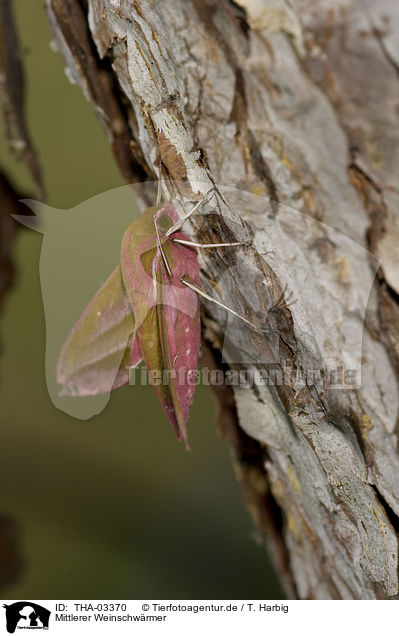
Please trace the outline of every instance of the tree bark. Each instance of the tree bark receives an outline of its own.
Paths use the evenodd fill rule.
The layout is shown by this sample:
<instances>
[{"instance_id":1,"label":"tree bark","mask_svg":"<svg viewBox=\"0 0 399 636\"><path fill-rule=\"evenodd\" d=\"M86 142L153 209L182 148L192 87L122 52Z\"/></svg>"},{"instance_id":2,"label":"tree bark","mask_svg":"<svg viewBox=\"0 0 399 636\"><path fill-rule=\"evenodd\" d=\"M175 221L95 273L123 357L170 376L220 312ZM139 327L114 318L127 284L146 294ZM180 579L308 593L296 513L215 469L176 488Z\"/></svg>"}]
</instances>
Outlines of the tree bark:
<instances>
[{"instance_id":1,"label":"tree bark","mask_svg":"<svg viewBox=\"0 0 399 636\"><path fill-rule=\"evenodd\" d=\"M191 223L192 235L203 241L213 236L222 241L251 239L251 243L234 252L200 253L204 288L256 324L257 331L239 321L228 321L228 344L223 339L224 311L210 302L203 303L204 335L212 345L212 364L267 373L291 368L293 380L235 386L218 390L222 412L222 428L233 448L247 503L258 524L268 533L270 553L291 597L322 599L388 599L398 595L399 461L397 442L399 348L398 200L399 8L387 0L375 4L366 0L217 0L87 0L47 0L48 15L71 78L79 84L106 126L121 171L129 181L155 176L167 179L186 200L200 199L216 184L224 187L228 203L219 205L219 214ZM353 385L345 378L338 389L330 384L331 370L361 367L361 383ZM297 301L290 305L287 284ZM317 370L319 380L308 379Z\"/></svg>"}]
</instances>

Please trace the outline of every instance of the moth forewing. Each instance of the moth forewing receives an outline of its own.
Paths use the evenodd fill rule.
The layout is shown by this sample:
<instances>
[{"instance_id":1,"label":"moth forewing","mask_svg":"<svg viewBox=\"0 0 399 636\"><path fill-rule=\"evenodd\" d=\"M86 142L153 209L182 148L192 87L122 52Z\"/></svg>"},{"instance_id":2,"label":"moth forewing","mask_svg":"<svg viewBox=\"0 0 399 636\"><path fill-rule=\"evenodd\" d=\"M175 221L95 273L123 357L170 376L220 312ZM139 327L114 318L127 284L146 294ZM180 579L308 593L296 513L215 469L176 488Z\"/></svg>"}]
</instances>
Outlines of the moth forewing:
<instances>
[{"instance_id":1,"label":"moth forewing","mask_svg":"<svg viewBox=\"0 0 399 636\"><path fill-rule=\"evenodd\" d=\"M199 265L195 252L190 248L183 248L175 245L169 241L165 251L172 264L172 274L167 284L159 285L159 302L158 309L162 326L161 331L161 345L164 357L165 368L169 369L171 373L170 381L177 419L178 429L186 441L186 429L185 425L194 396L195 384L192 377L197 371L201 335L199 303L198 296L183 286L181 280L182 274L188 276L199 283Z\"/></svg>"},{"instance_id":2,"label":"moth forewing","mask_svg":"<svg viewBox=\"0 0 399 636\"><path fill-rule=\"evenodd\" d=\"M189 376L197 369L200 341L199 303L196 294L182 285L181 276L187 275L199 283L199 264L194 249L181 245L176 245L166 235L167 231L178 218L175 208L169 204L145 210L145 219L136 233L138 220L125 232L122 243L121 260L123 279L136 321L139 346L149 373L162 372L162 382L153 386L167 415L179 439L184 438L187 446L186 423L195 388L189 381ZM150 236L141 230L145 226L149 231L148 222L151 215L152 231ZM183 232L177 232L178 238L189 240ZM136 241L139 235L141 242Z\"/></svg>"},{"instance_id":3,"label":"moth forewing","mask_svg":"<svg viewBox=\"0 0 399 636\"><path fill-rule=\"evenodd\" d=\"M128 349L132 347L135 334L135 322L122 280L121 268L118 266L95 295L73 327L60 351L57 363L57 382L62 386L61 395L79 396L103 394L127 384L128 380L127 366L135 366L139 361L135 355L132 359Z\"/></svg>"}]
</instances>

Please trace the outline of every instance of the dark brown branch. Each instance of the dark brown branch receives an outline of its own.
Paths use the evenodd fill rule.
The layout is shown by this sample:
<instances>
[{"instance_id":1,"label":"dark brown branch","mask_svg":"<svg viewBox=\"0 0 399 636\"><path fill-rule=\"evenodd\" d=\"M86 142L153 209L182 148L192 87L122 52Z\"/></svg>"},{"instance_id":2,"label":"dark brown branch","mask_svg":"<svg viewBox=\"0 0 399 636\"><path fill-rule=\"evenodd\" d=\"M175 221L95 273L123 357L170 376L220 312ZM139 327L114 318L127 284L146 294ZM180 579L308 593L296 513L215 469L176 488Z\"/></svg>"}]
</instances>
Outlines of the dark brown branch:
<instances>
[{"instance_id":1,"label":"dark brown branch","mask_svg":"<svg viewBox=\"0 0 399 636\"><path fill-rule=\"evenodd\" d=\"M11 0L0 0L0 96L2 103L7 137L10 148L16 156L24 161L37 188L37 197L44 199L44 187L42 175L36 151L30 136L25 115L25 104L24 75L22 61L22 55L14 19Z\"/></svg>"}]
</instances>

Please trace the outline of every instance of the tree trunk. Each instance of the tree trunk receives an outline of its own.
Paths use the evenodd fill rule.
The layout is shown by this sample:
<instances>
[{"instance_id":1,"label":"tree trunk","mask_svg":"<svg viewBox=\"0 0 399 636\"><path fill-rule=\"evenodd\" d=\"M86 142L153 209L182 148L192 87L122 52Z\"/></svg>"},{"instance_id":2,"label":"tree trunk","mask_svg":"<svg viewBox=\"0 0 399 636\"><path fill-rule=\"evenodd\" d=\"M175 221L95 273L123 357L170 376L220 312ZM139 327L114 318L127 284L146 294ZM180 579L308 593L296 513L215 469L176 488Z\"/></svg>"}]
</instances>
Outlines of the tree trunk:
<instances>
[{"instance_id":1,"label":"tree trunk","mask_svg":"<svg viewBox=\"0 0 399 636\"><path fill-rule=\"evenodd\" d=\"M203 304L204 335L211 345L203 365L258 372L258 382L217 388L221 409L221 428L232 444L247 503L258 524L268 533L270 553L291 597L322 599L387 599L398 595L399 461L397 442L399 346L399 195L397 150L399 99L399 7L386 0L376 3L366 0L161 0L47 0L48 15L71 77L78 83L106 126L120 170L129 181L158 176L177 186L184 200L201 199L216 183L226 195L227 204L219 200L219 214L191 223L191 232L199 240L251 240L251 244L234 251L201 252L203 288L255 324L255 329L239 320L229 320L223 340L224 310L208 301Z\"/></svg>"}]
</instances>

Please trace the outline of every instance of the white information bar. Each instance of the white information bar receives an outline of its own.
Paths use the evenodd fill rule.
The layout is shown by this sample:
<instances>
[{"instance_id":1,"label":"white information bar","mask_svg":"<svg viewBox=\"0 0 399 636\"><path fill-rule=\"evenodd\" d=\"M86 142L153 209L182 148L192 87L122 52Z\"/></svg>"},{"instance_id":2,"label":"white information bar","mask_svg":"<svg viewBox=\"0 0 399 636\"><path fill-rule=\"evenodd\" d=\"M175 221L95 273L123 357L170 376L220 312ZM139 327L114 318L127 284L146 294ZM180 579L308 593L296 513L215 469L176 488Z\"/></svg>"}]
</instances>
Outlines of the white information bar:
<instances>
[{"instance_id":1,"label":"white information bar","mask_svg":"<svg viewBox=\"0 0 399 636\"><path fill-rule=\"evenodd\" d=\"M391 629L397 622L399 607L395 601L283 601L261 600L133 600L129 601L79 600L6 600L0 602L0 634L12 633L21 636L33 630L40 636L41 632L48 634L88 635L93 634L129 634L133 632L154 635L204 634L204 629L210 634L223 634L222 630L232 630L245 636L264 634L301 633L311 636L346 634L352 629L363 636L381 633L385 625Z\"/></svg>"}]
</instances>

